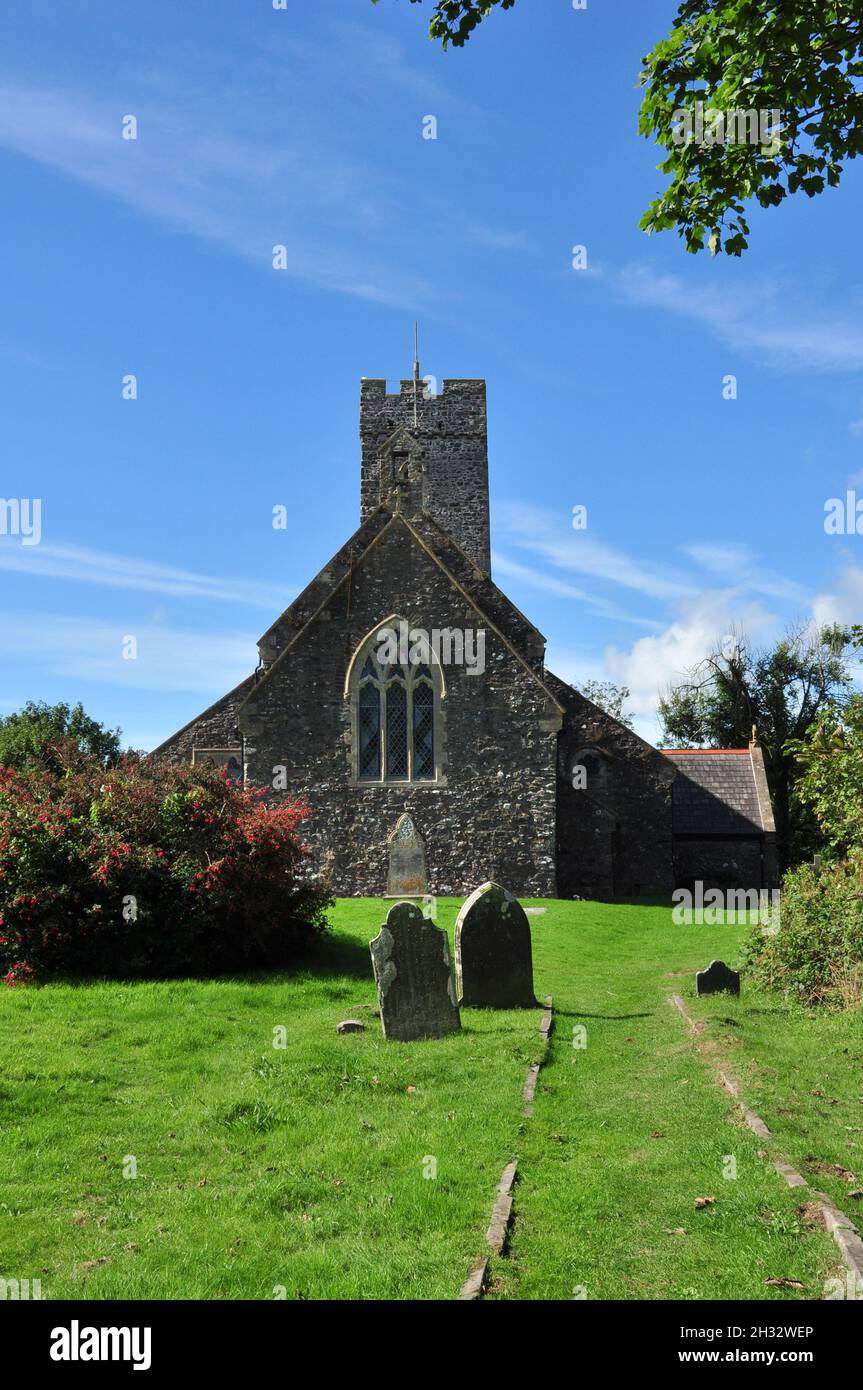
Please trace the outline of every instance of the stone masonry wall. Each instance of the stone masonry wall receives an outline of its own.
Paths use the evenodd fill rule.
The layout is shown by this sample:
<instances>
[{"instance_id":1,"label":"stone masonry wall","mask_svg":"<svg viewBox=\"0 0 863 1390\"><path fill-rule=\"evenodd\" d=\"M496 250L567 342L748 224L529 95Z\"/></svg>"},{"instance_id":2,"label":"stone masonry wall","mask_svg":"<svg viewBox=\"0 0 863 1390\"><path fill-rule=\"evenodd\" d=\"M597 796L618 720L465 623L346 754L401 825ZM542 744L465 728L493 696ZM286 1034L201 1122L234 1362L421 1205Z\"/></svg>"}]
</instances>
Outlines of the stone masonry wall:
<instances>
[{"instance_id":1,"label":"stone masonry wall","mask_svg":"<svg viewBox=\"0 0 863 1390\"><path fill-rule=\"evenodd\" d=\"M418 628L483 628L486 624L396 517L316 617L253 690L238 716L246 739L246 775L251 782L271 786L275 767L286 767L287 793L304 797L312 811L303 828L304 840L329 861L334 890L339 894L385 894L388 862L387 837L406 809L425 842L430 889L433 894L465 894L492 878L518 894L555 895L556 738L562 717L546 690L487 627L485 674L468 675L464 667L445 667L447 693L442 702L442 772L438 783L356 785L350 702L342 693L352 653L377 624L395 611Z\"/></svg>"},{"instance_id":2,"label":"stone masonry wall","mask_svg":"<svg viewBox=\"0 0 863 1390\"><path fill-rule=\"evenodd\" d=\"M705 888L747 888L775 887L775 876L762 861L762 836L747 837L720 839L684 839L678 836L675 842L675 870L676 886L691 888L696 880L702 881Z\"/></svg>"},{"instance_id":3,"label":"stone masonry wall","mask_svg":"<svg viewBox=\"0 0 863 1390\"><path fill-rule=\"evenodd\" d=\"M566 721L559 737L557 803L557 852L558 892L561 897L616 898L669 895L673 887L671 792L672 775L661 755L605 712L553 676L548 678L553 692L568 691ZM585 788L575 789L572 784L572 767L593 749L597 770L589 771Z\"/></svg>"},{"instance_id":4,"label":"stone masonry wall","mask_svg":"<svg viewBox=\"0 0 863 1390\"><path fill-rule=\"evenodd\" d=\"M206 748L240 747L240 740L237 727L237 712L239 705L254 685L254 677L250 676L239 685L155 750L151 756L179 762L191 762L194 747Z\"/></svg>"},{"instance_id":5,"label":"stone masonry wall","mask_svg":"<svg viewBox=\"0 0 863 1390\"><path fill-rule=\"evenodd\" d=\"M417 423L414 427L414 381L402 380L400 394L387 394L385 380L366 378L361 382L360 434L362 454L361 469L361 520L366 521L381 502L378 454L382 446L400 426L408 430L421 445L424 452L423 507L455 540L484 574L490 571L487 426L485 381L478 379L445 379L440 394L424 399L421 382L417 402Z\"/></svg>"}]
</instances>

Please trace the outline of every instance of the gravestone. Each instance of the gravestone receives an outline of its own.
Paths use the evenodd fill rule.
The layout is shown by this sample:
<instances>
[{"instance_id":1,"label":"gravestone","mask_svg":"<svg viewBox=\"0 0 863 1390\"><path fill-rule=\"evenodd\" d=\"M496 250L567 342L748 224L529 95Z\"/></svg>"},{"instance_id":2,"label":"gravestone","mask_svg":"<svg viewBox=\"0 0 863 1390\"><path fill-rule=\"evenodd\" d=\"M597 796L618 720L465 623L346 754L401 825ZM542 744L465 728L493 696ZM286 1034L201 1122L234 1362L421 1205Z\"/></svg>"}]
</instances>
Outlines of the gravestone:
<instances>
[{"instance_id":1,"label":"gravestone","mask_svg":"<svg viewBox=\"0 0 863 1390\"><path fill-rule=\"evenodd\" d=\"M393 831L388 838L389 861L386 897L423 897L429 894L424 840L418 835L410 814L404 813L399 818Z\"/></svg>"},{"instance_id":2,"label":"gravestone","mask_svg":"<svg viewBox=\"0 0 863 1390\"><path fill-rule=\"evenodd\" d=\"M453 983L447 933L438 928L413 903L401 903L392 907L378 935L369 943L378 996L383 1033L386 1040L409 1041L443 1037L460 1029L460 1018Z\"/></svg>"},{"instance_id":3,"label":"gravestone","mask_svg":"<svg viewBox=\"0 0 863 1390\"><path fill-rule=\"evenodd\" d=\"M493 883L486 883L476 890L463 905L457 919L455 933L456 975L459 1004L465 1006L506 1008L533 1007L536 1003L533 985L530 924L521 905L507 890Z\"/></svg>"},{"instance_id":4,"label":"gravestone","mask_svg":"<svg viewBox=\"0 0 863 1390\"><path fill-rule=\"evenodd\" d=\"M707 969L696 973L696 993L700 995L716 992L726 991L739 994L740 990L740 978L739 973L729 968L723 961L713 960Z\"/></svg>"}]
</instances>

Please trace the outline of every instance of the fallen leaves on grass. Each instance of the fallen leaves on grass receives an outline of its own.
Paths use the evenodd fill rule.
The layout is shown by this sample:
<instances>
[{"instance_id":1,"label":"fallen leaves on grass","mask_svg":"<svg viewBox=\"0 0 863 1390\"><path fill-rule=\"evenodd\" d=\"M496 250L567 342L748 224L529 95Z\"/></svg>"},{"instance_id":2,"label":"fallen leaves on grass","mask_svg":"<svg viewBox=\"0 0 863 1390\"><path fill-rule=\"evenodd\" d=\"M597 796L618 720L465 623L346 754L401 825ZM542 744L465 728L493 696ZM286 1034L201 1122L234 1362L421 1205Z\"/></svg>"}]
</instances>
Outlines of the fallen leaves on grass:
<instances>
[{"instance_id":1,"label":"fallen leaves on grass","mask_svg":"<svg viewBox=\"0 0 863 1390\"><path fill-rule=\"evenodd\" d=\"M812 1156L806 1156L805 1162L810 1171L825 1175L837 1177L844 1181L854 1183L858 1181L857 1175L839 1163L828 1163L817 1159Z\"/></svg>"},{"instance_id":2,"label":"fallen leaves on grass","mask_svg":"<svg viewBox=\"0 0 863 1390\"><path fill-rule=\"evenodd\" d=\"M795 1279L783 1277L772 1277L763 1281L766 1286L800 1288L804 1287L802 1282Z\"/></svg>"},{"instance_id":3,"label":"fallen leaves on grass","mask_svg":"<svg viewBox=\"0 0 863 1390\"><path fill-rule=\"evenodd\" d=\"M695 1198L695 1205L696 1209L702 1209L707 1207L716 1203L716 1199L715 1196L700 1196Z\"/></svg>"},{"instance_id":4,"label":"fallen leaves on grass","mask_svg":"<svg viewBox=\"0 0 863 1390\"><path fill-rule=\"evenodd\" d=\"M796 1209L798 1214L802 1220L811 1226L818 1227L822 1229L826 1229L826 1223L824 1213L820 1203L815 1201L805 1203Z\"/></svg>"}]
</instances>

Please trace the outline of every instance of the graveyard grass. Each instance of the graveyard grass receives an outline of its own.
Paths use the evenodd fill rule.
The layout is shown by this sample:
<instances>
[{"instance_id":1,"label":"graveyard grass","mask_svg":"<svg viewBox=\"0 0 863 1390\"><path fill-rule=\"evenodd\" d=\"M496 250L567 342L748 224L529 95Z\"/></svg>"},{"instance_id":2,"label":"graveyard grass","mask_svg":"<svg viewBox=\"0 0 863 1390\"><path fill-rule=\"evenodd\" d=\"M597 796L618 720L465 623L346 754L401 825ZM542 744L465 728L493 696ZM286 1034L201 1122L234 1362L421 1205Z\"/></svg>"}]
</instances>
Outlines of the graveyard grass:
<instances>
[{"instance_id":1,"label":"graveyard grass","mask_svg":"<svg viewBox=\"0 0 863 1390\"><path fill-rule=\"evenodd\" d=\"M58 984L0 991L0 1278L41 1279L43 1297L232 1299L321 1298L454 1299L483 1240L504 1163L520 1156L509 1254L491 1261L488 1298L569 1300L584 1288L589 1299L821 1298L825 1278L843 1274L836 1246L801 1210L809 1193L789 1190L758 1150L781 1153L852 1216L863 1167L863 1091L859 1021L852 1014L816 1017L763 994L693 998L693 973L716 955L735 965L745 926L675 927L668 906L552 902L531 921L537 995L555 994L556 1027L537 1090L535 1116L523 1119L521 1094L528 1065L540 1057L539 1011L463 1010L463 1033L435 1043L384 1043L380 1032L368 948L387 906L371 900L341 900L332 912L333 935L299 973L196 982ZM766 1142L743 1127L668 997L675 990L704 1027L697 1043L727 1065L773 1133ZM438 923L451 931L460 901L438 899ZM364 1019L367 1032L337 1037L336 1024L349 1016ZM278 1025L287 1028L284 1051L271 1045ZM586 1047L572 1047L575 1027L586 1028ZM797 1280L802 1287L770 1287L769 1278ZM717 1199L696 1211L700 1195Z\"/></svg>"}]
</instances>

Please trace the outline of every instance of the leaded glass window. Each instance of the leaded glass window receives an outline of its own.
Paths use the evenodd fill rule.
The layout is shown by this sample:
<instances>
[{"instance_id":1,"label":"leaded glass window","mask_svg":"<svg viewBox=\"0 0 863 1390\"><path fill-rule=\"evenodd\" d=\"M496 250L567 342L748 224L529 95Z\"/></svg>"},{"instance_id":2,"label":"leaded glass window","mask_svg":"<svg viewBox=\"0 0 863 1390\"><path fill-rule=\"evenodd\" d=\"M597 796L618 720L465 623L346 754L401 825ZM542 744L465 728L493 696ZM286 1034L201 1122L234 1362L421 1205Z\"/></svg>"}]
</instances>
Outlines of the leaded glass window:
<instances>
[{"instance_id":1,"label":"leaded glass window","mask_svg":"<svg viewBox=\"0 0 863 1390\"><path fill-rule=\"evenodd\" d=\"M381 720L380 691L376 681L363 680L360 688L358 714L359 734L359 779L364 780L380 780Z\"/></svg>"},{"instance_id":2,"label":"leaded glass window","mask_svg":"<svg viewBox=\"0 0 863 1390\"><path fill-rule=\"evenodd\" d=\"M433 779L435 774L434 735L434 692L430 683L424 679L414 683L412 694L413 718L413 771L415 780L424 780Z\"/></svg>"},{"instance_id":3,"label":"leaded glass window","mask_svg":"<svg viewBox=\"0 0 863 1390\"><path fill-rule=\"evenodd\" d=\"M386 692L386 780L407 778L409 773L407 703L407 685L402 679L395 679L388 684Z\"/></svg>"},{"instance_id":4,"label":"leaded glass window","mask_svg":"<svg viewBox=\"0 0 863 1390\"><path fill-rule=\"evenodd\" d=\"M393 782L434 781L437 774L435 735L436 708L439 688L432 670L427 666L381 666L373 649L363 661L358 679L359 688L356 705L357 749L357 778L364 782Z\"/></svg>"}]
</instances>

